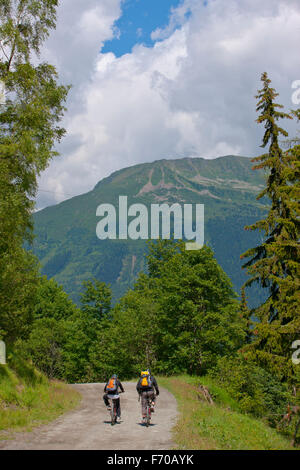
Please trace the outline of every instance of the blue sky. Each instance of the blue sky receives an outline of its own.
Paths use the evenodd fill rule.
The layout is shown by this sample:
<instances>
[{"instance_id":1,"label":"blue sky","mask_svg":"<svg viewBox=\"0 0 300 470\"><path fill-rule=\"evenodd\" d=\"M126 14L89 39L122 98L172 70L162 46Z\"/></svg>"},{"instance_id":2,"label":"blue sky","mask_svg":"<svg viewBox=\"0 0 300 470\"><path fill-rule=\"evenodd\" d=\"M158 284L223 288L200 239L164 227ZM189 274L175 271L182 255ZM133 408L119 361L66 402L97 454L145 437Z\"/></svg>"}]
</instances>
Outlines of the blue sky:
<instances>
[{"instance_id":1,"label":"blue sky","mask_svg":"<svg viewBox=\"0 0 300 470\"><path fill-rule=\"evenodd\" d=\"M135 44L142 44L149 47L153 46L154 42L151 38L151 33L158 28L161 29L168 25L171 8L175 8L182 3L182 0L125 0L122 4L122 15L114 24L115 28L119 31L119 36L111 40L105 42L104 46L101 51L103 53L112 52L118 57L131 52L132 48Z\"/></svg>"}]
</instances>

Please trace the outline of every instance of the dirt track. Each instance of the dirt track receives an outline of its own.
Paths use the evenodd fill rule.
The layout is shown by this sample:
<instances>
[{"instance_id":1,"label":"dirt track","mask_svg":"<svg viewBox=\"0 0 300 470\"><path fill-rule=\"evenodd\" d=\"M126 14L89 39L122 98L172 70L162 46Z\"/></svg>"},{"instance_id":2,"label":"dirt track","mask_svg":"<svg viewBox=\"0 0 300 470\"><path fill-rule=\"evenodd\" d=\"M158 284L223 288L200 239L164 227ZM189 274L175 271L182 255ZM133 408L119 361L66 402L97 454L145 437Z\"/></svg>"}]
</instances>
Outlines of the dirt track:
<instances>
[{"instance_id":1,"label":"dirt track","mask_svg":"<svg viewBox=\"0 0 300 470\"><path fill-rule=\"evenodd\" d=\"M89 384L71 385L82 394L82 401L78 408L65 414L50 424L41 426L29 433L16 433L13 440L0 441L0 450L10 449L51 450L101 449L110 450L141 450L145 449L162 450L172 449L174 445L171 436L171 428L175 424L177 412L176 400L172 394L166 390L161 388L156 407L156 412L152 415L151 426L147 428L140 424L141 418L141 409L138 401L134 383L123 382L125 393L121 397L122 422L114 426L110 425L109 416L102 399L103 393L103 384Z\"/></svg>"}]
</instances>

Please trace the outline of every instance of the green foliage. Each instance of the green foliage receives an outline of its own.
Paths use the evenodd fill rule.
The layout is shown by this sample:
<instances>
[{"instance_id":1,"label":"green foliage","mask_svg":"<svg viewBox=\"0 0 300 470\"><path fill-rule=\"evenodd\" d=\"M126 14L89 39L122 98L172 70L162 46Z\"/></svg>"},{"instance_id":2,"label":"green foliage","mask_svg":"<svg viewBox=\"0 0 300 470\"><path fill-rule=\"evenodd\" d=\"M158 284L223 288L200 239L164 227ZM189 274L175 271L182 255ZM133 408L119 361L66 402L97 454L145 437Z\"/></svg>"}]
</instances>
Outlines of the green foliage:
<instances>
[{"instance_id":1,"label":"green foliage","mask_svg":"<svg viewBox=\"0 0 300 470\"><path fill-rule=\"evenodd\" d=\"M245 325L238 313L238 305L230 281L217 263L210 248L205 247L195 252L185 252L183 244L173 243L173 249L171 249L172 242L159 241L151 246L149 258L151 265L151 275L141 274L133 290L128 292L115 307L112 312L112 321L103 324L93 354L93 361L101 378L116 370L123 377L129 378L145 367L149 367L157 373L171 374L188 371L197 374L202 374L215 363L216 359L234 351L243 344Z\"/></svg>"},{"instance_id":2,"label":"green foliage","mask_svg":"<svg viewBox=\"0 0 300 470\"><path fill-rule=\"evenodd\" d=\"M18 338L26 338L29 333L31 324L33 320L33 313L35 302L38 279L38 266L36 258L30 253L15 245L13 252L9 251L4 251L0 260L0 328L3 337L7 343L12 343Z\"/></svg>"},{"instance_id":3,"label":"green foliage","mask_svg":"<svg viewBox=\"0 0 300 470\"><path fill-rule=\"evenodd\" d=\"M13 350L9 350L8 355L8 365L10 370L14 372L14 373L18 378L20 380L25 384L33 387L39 384L48 383L46 377L42 374L29 362L24 359L22 355L18 354L15 349Z\"/></svg>"},{"instance_id":4,"label":"green foliage","mask_svg":"<svg viewBox=\"0 0 300 470\"><path fill-rule=\"evenodd\" d=\"M104 317L108 315L111 307L111 297L112 297L110 288L103 282L98 281L95 279L92 281L84 281L83 284L85 291L81 295L81 309L83 313L89 316L100 320Z\"/></svg>"},{"instance_id":5,"label":"green foliage","mask_svg":"<svg viewBox=\"0 0 300 470\"><path fill-rule=\"evenodd\" d=\"M61 322L57 321L53 318L40 318L33 323L32 330L25 344L19 342L20 347L20 351L25 352L28 358L31 358L33 362L44 374L51 379L55 377L58 378L63 378L63 368L62 347L64 340L64 326Z\"/></svg>"},{"instance_id":6,"label":"green foliage","mask_svg":"<svg viewBox=\"0 0 300 470\"><path fill-rule=\"evenodd\" d=\"M267 195L271 202L270 208L266 217L247 228L251 230L259 230L264 232L265 236L264 242L248 251L241 256L251 258L245 265L251 277L245 284L250 285L256 282L268 291L268 299L254 311L255 315L260 321L252 332L253 341L250 347L253 353L252 357L262 365L283 380L297 381L296 369L291 360L291 344L298 339L300 328L300 311L299 307L300 293L300 259L299 240L300 236L299 175L299 145L284 153L279 146L279 136L287 136L287 132L276 123L281 119L293 117L278 110L283 107L273 101L278 95L270 85L270 80L265 72L262 76L263 88L259 92L257 109L260 113L257 123L264 123L265 130L262 147L269 145L268 153L254 159L257 163L254 169L264 169L268 171L266 186L258 196L258 200Z\"/></svg>"},{"instance_id":7,"label":"green foliage","mask_svg":"<svg viewBox=\"0 0 300 470\"><path fill-rule=\"evenodd\" d=\"M55 142L61 139L65 131L57 125L61 119L64 111L63 103L66 99L68 88L56 85L57 75L54 67L45 63L35 66L30 63L31 53L38 52L43 40L49 35L49 29L55 27L55 13L57 1L44 0L40 2L32 0L8 0L0 5L0 38L2 49L2 56L0 62L0 80L5 84L6 102L0 106L0 141L1 155L0 159L1 179L1 209L6 209L6 220L1 218L1 231L23 237L27 228L31 228L31 211L33 207L32 198L35 194L37 183L37 176L47 167L49 160L57 154L53 149ZM12 226L12 217L15 223L17 217L18 223ZM5 240L9 244L9 237Z\"/></svg>"},{"instance_id":8,"label":"green foliage","mask_svg":"<svg viewBox=\"0 0 300 470\"><path fill-rule=\"evenodd\" d=\"M104 323L99 333L92 352L92 361L99 377L104 380L113 373L118 373L121 377L130 379L138 374L143 369L147 367L155 368L157 361L157 341L158 337L157 312L158 306L152 298L149 290L137 293L131 290L122 299L118 305L113 309L112 316L112 321Z\"/></svg>"},{"instance_id":9,"label":"green foliage","mask_svg":"<svg viewBox=\"0 0 300 470\"><path fill-rule=\"evenodd\" d=\"M55 27L57 0L3 0L0 5L0 42L1 46L0 65L0 80L5 86L5 102L0 104L0 296L1 326L7 341L14 341L17 337L24 337L30 324L30 310L32 306L31 300L34 296L34 284L37 279L36 266L32 256L23 252L22 248L24 240L31 240L33 201L37 187L37 178L57 153L53 149L56 142L60 141L66 131L58 126L65 109L63 104L66 99L68 88L57 84L57 74L54 67L46 63L36 64L36 57L31 62L31 57L38 53L43 42L47 38L50 29Z\"/></svg>"},{"instance_id":10,"label":"green foliage","mask_svg":"<svg viewBox=\"0 0 300 470\"><path fill-rule=\"evenodd\" d=\"M57 320L65 319L73 315L77 310L77 308L63 289L53 278L49 280L44 276L39 279L38 289L36 294L34 306L34 318L36 319L49 318Z\"/></svg>"},{"instance_id":11,"label":"green foliage","mask_svg":"<svg viewBox=\"0 0 300 470\"><path fill-rule=\"evenodd\" d=\"M269 423L273 425L281 420L286 410L287 403L293 399L289 391L287 385L283 384L275 377L254 363L247 360L241 355L230 358L228 357L219 359L215 367L210 371L209 375L221 386L227 390L231 397L237 401L241 411L260 417L266 418Z\"/></svg>"},{"instance_id":12,"label":"green foliage","mask_svg":"<svg viewBox=\"0 0 300 470\"><path fill-rule=\"evenodd\" d=\"M177 253L164 264L160 272L160 277L155 280L159 300L161 316L159 320L160 335L159 344L159 370L167 374L185 371L190 373L203 374L215 361L217 357L225 355L237 349L242 343L244 338L243 323L238 314L238 305L230 281L216 261L210 248L204 246L201 250Z\"/></svg>"},{"instance_id":13,"label":"green foliage","mask_svg":"<svg viewBox=\"0 0 300 470\"><path fill-rule=\"evenodd\" d=\"M55 28L57 0L45 0L41 1L31 0L2 0L1 4L0 15L1 26L0 30L4 55L7 59L6 67L9 68L14 60L17 64L24 60L28 62L32 52L39 53L41 44L49 36L49 29Z\"/></svg>"},{"instance_id":14,"label":"green foliage","mask_svg":"<svg viewBox=\"0 0 300 470\"><path fill-rule=\"evenodd\" d=\"M29 334L25 341L19 340L17 343L21 353L25 354L27 358L32 360L37 367L50 378L63 378L70 377L69 369L71 368L75 377L74 369L75 355L75 345L73 353L73 363L70 359L64 352L66 348L70 349L69 342L75 340L74 326L85 331L85 325L78 323L78 318L80 314L77 307L59 285L53 279L49 280L44 276L38 280L34 302L31 308L32 315Z\"/></svg>"},{"instance_id":15,"label":"green foliage","mask_svg":"<svg viewBox=\"0 0 300 470\"><path fill-rule=\"evenodd\" d=\"M63 365L64 367L63 378L70 383L77 382L91 382L97 378L94 369L91 356L95 345L98 339L98 335L101 328L101 322L95 318L87 317L84 313L78 312L74 316L67 319L64 324L65 328L65 341L62 349Z\"/></svg>"},{"instance_id":16,"label":"green foliage","mask_svg":"<svg viewBox=\"0 0 300 470\"><path fill-rule=\"evenodd\" d=\"M81 310L77 307L63 290L53 279L49 280L44 276L38 280L37 289L32 308L32 318L27 338L17 340L18 354L22 354L44 373L47 377L63 379L70 382L79 381L83 382L91 380L95 375L96 364L94 369L91 356L97 342L99 332L102 327L101 318L108 316L109 310L111 293L109 288L101 284L92 282L88 283L83 305Z\"/></svg>"},{"instance_id":17,"label":"green foliage","mask_svg":"<svg viewBox=\"0 0 300 470\"><path fill-rule=\"evenodd\" d=\"M164 264L172 258L178 251L183 251L184 247L183 242L175 242L171 240L165 239L167 240L161 240L157 243L148 242L148 247L147 264L149 276L155 278L159 277Z\"/></svg>"},{"instance_id":18,"label":"green foliage","mask_svg":"<svg viewBox=\"0 0 300 470\"><path fill-rule=\"evenodd\" d=\"M72 408L78 404L80 398L77 392L61 383L55 382L51 382L29 362L25 361L16 351L9 351L7 365L0 365L0 439L2 438L7 439L7 431L14 430L30 429L32 427L54 419L64 412ZM5 434L1 433L5 429Z\"/></svg>"},{"instance_id":19,"label":"green foliage","mask_svg":"<svg viewBox=\"0 0 300 470\"><path fill-rule=\"evenodd\" d=\"M244 285L241 290L240 314L240 317L244 319L245 323L245 327L246 337L245 341L246 343L250 343L252 339L252 330L253 328L256 324L256 322L252 320L252 312L248 305L245 289Z\"/></svg>"},{"instance_id":20,"label":"green foliage","mask_svg":"<svg viewBox=\"0 0 300 470\"><path fill-rule=\"evenodd\" d=\"M260 419L241 413L232 402L233 400L228 401L227 390L214 383L213 379L206 377L197 377L182 376L169 378L159 378L159 383L175 395L178 405L179 417L173 431L177 449L214 450L267 450L292 449L291 443L287 438L282 436ZM217 397L214 405L210 405L204 400L199 399L199 392L198 387L199 383L208 385L210 391L214 391Z\"/></svg>"}]
</instances>

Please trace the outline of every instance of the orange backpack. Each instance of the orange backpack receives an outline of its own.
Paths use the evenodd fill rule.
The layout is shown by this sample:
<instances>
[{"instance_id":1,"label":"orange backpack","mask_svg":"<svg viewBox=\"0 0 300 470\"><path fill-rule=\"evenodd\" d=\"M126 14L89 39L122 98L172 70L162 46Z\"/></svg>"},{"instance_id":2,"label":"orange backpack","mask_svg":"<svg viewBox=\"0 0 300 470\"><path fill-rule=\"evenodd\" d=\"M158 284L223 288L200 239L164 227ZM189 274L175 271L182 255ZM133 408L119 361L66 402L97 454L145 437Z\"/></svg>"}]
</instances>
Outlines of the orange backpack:
<instances>
[{"instance_id":1,"label":"orange backpack","mask_svg":"<svg viewBox=\"0 0 300 470\"><path fill-rule=\"evenodd\" d=\"M110 379L106 387L107 391L111 393L114 392L116 392L118 387L117 386L117 380L114 378L110 378Z\"/></svg>"}]
</instances>

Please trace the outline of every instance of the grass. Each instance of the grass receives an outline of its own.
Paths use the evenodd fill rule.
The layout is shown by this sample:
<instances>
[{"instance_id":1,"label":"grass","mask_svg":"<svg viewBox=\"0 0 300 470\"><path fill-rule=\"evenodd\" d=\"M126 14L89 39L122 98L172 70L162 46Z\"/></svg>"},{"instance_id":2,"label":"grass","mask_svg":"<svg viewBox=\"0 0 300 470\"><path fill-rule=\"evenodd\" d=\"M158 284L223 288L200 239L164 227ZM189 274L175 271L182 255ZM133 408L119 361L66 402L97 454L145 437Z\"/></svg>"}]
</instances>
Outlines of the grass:
<instances>
[{"instance_id":1,"label":"grass","mask_svg":"<svg viewBox=\"0 0 300 470\"><path fill-rule=\"evenodd\" d=\"M229 396L225 390L215 385L212 380L205 377L200 378L185 376L167 378L159 377L159 383L170 391L177 399L179 414L179 418L173 430L173 434L177 449L202 450L275 450L292 449L290 441L260 420L239 412L238 404ZM207 386L214 399L215 405L209 405L204 398L199 399L197 388L200 383Z\"/></svg>"},{"instance_id":2,"label":"grass","mask_svg":"<svg viewBox=\"0 0 300 470\"><path fill-rule=\"evenodd\" d=\"M70 387L63 383L58 381L50 381L32 366L14 356L9 365L0 365L0 439L6 439L12 431L30 431L34 427L46 423L55 419L63 413L75 407L80 402L80 394Z\"/></svg>"}]
</instances>

